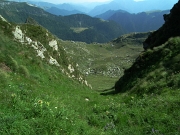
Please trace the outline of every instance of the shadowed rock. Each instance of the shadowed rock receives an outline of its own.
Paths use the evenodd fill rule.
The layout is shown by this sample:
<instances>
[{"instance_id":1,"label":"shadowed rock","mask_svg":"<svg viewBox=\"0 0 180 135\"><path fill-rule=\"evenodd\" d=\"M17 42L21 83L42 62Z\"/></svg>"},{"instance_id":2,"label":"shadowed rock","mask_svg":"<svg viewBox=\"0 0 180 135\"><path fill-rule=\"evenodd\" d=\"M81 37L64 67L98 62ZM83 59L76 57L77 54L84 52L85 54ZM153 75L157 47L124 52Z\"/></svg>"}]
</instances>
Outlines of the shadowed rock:
<instances>
[{"instance_id":1,"label":"shadowed rock","mask_svg":"<svg viewBox=\"0 0 180 135\"><path fill-rule=\"evenodd\" d=\"M146 51L148 48L152 49L157 46L159 46L164 43L171 37L173 37L180 36L180 1L178 1L178 3L174 5L174 7L170 10L170 14L165 14L164 17L165 22L163 26L161 28L149 35L149 37L144 41L143 46Z\"/></svg>"}]
</instances>

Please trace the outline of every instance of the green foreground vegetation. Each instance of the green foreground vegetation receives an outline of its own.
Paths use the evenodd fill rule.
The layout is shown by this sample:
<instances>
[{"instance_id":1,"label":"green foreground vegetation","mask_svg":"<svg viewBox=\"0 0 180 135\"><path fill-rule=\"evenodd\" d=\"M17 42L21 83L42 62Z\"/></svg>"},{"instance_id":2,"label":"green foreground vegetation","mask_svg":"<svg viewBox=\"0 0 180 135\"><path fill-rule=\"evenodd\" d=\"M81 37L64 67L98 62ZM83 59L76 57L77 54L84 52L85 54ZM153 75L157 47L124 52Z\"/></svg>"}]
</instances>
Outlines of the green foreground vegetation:
<instances>
[{"instance_id":1,"label":"green foreground vegetation","mask_svg":"<svg viewBox=\"0 0 180 135\"><path fill-rule=\"evenodd\" d=\"M176 37L179 33L169 39L164 37L171 27L171 22L169 18L169 22L168 26L165 25L160 29L165 33L161 34L161 39L157 36L150 36L151 39L159 39L154 41L163 41L163 45L157 47L153 46L154 49L143 52L140 45L148 33L130 34L121 36L112 42L101 44L96 43L88 44L82 42L66 41L58 39L41 26L29 24L20 24L8 23L1 16L0 23L0 134L3 135L90 135L160 135L180 135L180 37ZM168 17L172 17L174 13L180 13L171 9L171 15ZM85 79L93 86L91 90L87 83ZM115 86L114 89L109 89Z\"/></svg>"},{"instance_id":2,"label":"green foreground vegetation","mask_svg":"<svg viewBox=\"0 0 180 135\"><path fill-rule=\"evenodd\" d=\"M36 56L33 49L18 42L13 41L11 36L7 37L3 31L0 34L0 102L0 134L3 135L17 134L22 135L41 135L45 134L54 135L56 134L61 135L109 135L129 134L133 135L144 134L157 134L176 135L180 134L180 109L180 99L179 101L180 92L177 87L166 88L166 90L159 94L146 93L139 95L132 93L125 92L119 94L115 94L111 91L103 93L98 92L83 85L81 83L69 78L60 71L58 67L50 65ZM93 82L94 77L89 76L90 81L94 83L94 86L98 86L101 81L102 85L112 85L112 81L109 81L101 76L97 76L96 81Z\"/></svg>"}]
</instances>

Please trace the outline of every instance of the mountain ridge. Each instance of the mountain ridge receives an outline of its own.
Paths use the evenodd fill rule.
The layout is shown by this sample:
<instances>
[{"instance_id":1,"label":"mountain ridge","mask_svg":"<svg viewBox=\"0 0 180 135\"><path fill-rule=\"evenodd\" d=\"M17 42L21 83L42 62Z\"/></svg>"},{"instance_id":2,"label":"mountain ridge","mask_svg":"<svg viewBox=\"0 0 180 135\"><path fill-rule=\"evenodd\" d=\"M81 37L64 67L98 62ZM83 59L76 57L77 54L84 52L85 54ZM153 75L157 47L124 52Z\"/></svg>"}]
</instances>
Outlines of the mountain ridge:
<instances>
[{"instance_id":1,"label":"mountain ridge","mask_svg":"<svg viewBox=\"0 0 180 135\"><path fill-rule=\"evenodd\" d=\"M180 62L179 64L180 56L180 47L180 37L179 39L180 34L179 30L180 26L178 22L179 18L180 0L179 2L175 4L168 15L164 15L165 23L165 24L156 31L152 32L144 42L144 49L147 51L142 52L131 67L125 70L124 75L116 82L115 86L115 90L118 92L123 92L128 91L131 93L135 93L139 95L141 95L144 93L149 93L149 94L153 93L160 94L164 92L166 92L166 90L178 89L180 85L180 79L179 81L180 75Z\"/></svg>"},{"instance_id":2,"label":"mountain ridge","mask_svg":"<svg viewBox=\"0 0 180 135\"><path fill-rule=\"evenodd\" d=\"M8 21L18 23L24 23L28 16L29 17L30 17L37 21L39 24L46 28L54 34L61 39L66 40L70 40L88 42L86 43L97 42L107 42L120 35L124 33L124 31L119 24L116 23L111 21L103 21L97 18L93 18L87 15L82 14L78 14L69 16L65 16L65 17L53 15L47 12L46 12L42 9L32 6L29 5L25 3L15 3L11 4L11 2L9 5L5 4L0 10L0 12ZM81 33L74 32L72 28L75 28L73 27L81 29L81 27L85 27L86 29L85 30L80 32ZM81 23L83 18L90 20L88 21L82 21L85 23ZM71 18L78 18L81 20L75 20Z\"/></svg>"},{"instance_id":3,"label":"mountain ridge","mask_svg":"<svg viewBox=\"0 0 180 135\"><path fill-rule=\"evenodd\" d=\"M46 9L46 11L52 14L59 16L59 15L64 16L66 16L76 14L83 14L83 12L76 10L69 11L64 9L60 9L56 7L53 7Z\"/></svg>"},{"instance_id":4,"label":"mountain ridge","mask_svg":"<svg viewBox=\"0 0 180 135\"><path fill-rule=\"evenodd\" d=\"M175 4L172 9L171 9L169 14L165 14L163 15L165 23L164 23L162 27L155 32L150 35L144 42L143 45L144 43L144 49L150 48L152 49L154 47L159 46L159 45L164 43L166 41L171 37L179 36L180 27L179 22L179 18L180 20L179 14L180 10L178 9L180 6L180 2L179 2ZM158 37L159 35L159 39L157 41L156 37Z\"/></svg>"},{"instance_id":5,"label":"mountain ridge","mask_svg":"<svg viewBox=\"0 0 180 135\"><path fill-rule=\"evenodd\" d=\"M96 17L101 18L105 20L111 20L116 22L122 26L126 31L126 33L137 32L146 32L156 30L165 23L164 22L163 15L166 14L167 14L171 11L167 10L162 11L160 10L154 11L142 12L135 14L133 14L123 10L110 10L106 12L100 15L96 16Z\"/></svg>"},{"instance_id":6,"label":"mountain ridge","mask_svg":"<svg viewBox=\"0 0 180 135\"><path fill-rule=\"evenodd\" d=\"M93 16L95 16L99 14L101 14L109 10L120 10L118 9L124 10L128 12L133 13L145 12L155 10L168 10L172 8L173 4L177 2L177 0L169 1L158 0L156 1L142 1L136 2L133 0L114 0L106 4L97 6L92 10L91 10L90 14ZM163 4L163 5L161 4L162 2Z\"/></svg>"}]
</instances>

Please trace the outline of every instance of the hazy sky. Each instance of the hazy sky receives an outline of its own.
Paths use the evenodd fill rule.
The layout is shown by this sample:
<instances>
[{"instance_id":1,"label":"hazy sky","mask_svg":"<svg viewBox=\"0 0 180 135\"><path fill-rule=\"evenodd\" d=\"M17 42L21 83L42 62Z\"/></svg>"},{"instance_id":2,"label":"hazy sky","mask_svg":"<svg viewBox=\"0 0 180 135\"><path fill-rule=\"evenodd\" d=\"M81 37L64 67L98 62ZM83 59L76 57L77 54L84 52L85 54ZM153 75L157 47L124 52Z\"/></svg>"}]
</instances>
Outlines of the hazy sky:
<instances>
[{"instance_id":1,"label":"hazy sky","mask_svg":"<svg viewBox=\"0 0 180 135\"><path fill-rule=\"evenodd\" d=\"M114 0L42 0L40 1L45 1L46 2L58 4L63 3L88 3L95 2L97 3L101 2L99 3L104 2L109 2ZM141 1L145 1L143 0L135 0L134 1L138 2Z\"/></svg>"},{"instance_id":2,"label":"hazy sky","mask_svg":"<svg viewBox=\"0 0 180 135\"><path fill-rule=\"evenodd\" d=\"M94 2L108 2L113 0L41 0L44 1L52 3L58 3L56 4L61 3L81 3Z\"/></svg>"},{"instance_id":3,"label":"hazy sky","mask_svg":"<svg viewBox=\"0 0 180 135\"><path fill-rule=\"evenodd\" d=\"M82 3L80 4L84 3L88 3L95 2L96 3L107 2L107 3L112 1L114 0L38 0L41 1L52 3L58 4L67 3ZM157 1L155 0L133 0L137 2L144 1ZM179 0L171 0L174 4L174 2L172 1L177 1ZM169 1L171 1L169 0L167 0Z\"/></svg>"}]
</instances>

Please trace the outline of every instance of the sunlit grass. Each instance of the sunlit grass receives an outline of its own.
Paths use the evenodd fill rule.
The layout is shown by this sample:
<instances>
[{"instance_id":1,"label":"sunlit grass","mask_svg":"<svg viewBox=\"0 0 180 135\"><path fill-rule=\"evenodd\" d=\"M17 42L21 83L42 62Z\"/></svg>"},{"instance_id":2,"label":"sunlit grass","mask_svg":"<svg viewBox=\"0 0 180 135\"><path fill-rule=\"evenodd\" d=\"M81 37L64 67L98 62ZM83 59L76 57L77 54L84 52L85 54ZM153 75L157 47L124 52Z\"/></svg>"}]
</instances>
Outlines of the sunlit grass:
<instances>
[{"instance_id":1,"label":"sunlit grass","mask_svg":"<svg viewBox=\"0 0 180 135\"><path fill-rule=\"evenodd\" d=\"M80 33L90 28L82 27L71 27L70 29L74 30L73 31L73 32L78 33Z\"/></svg>"},{"instance_id":2,"label":"sunlit grass","mask_svg":"<svg viewBox=\"0 0 180 135\"><path fill-rule=\"evenodd\" d=\"M13 134L28 135L37 134L42 135L47 134L52 135L56 134L61 135L116 135L123 134L127 135L162 134L180 134L180 124L179 120L180 106L179 74L178 65L170 67L177 72L170 76L168 76L168 87L163 87L163 91L157 93L146 91L146 89L153 88L153 91L158 91L160 87L152 87L159 83L161 87L164 86L164 81L167 76L167 72L162 68L152 71L144 78L133 85L139 85L140 93L136 92L132 93L128 91L123 93L117 94L112 93L112 91L103 92L100 90L108 89L113 87L118 78L99 75L90 75L85 78L93 85L93 90L85 86L79 82L68 77L60 71L58 67L49 65L49 63L37 57L33 49L18 43L7 37L1 33L0 36L0 92L0 135ZM107 50L112 50L107 46L91 45L84 49L87 52L91 50L97 58L101 58L103 53L108 61L109 55ZM173 57L173 61L178 62L179 55ZM114 49L115 57L119 54ZM153 80L152 85L149 85L149 80ZM168 61L167 65L171 65L172 63ZM92 54L87 57L92 58ZM99 65L96 62L94 66ZM84 61L81 59L80 64ZM67 44L70 42L63 42ZM101 59L99 62L102 64ZM159 63L162 67L162 63Z\"/></svg>"}]
</instances>

